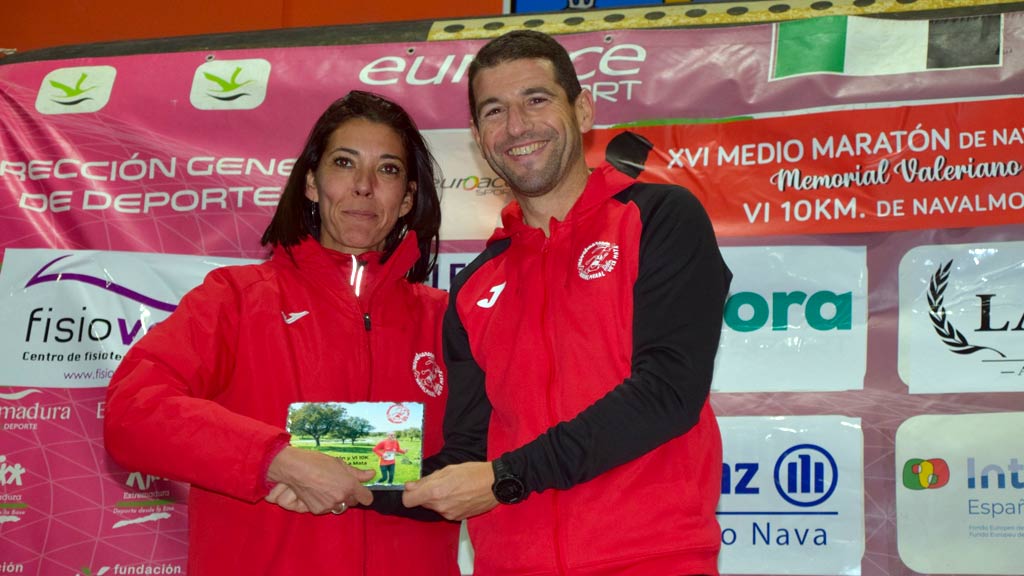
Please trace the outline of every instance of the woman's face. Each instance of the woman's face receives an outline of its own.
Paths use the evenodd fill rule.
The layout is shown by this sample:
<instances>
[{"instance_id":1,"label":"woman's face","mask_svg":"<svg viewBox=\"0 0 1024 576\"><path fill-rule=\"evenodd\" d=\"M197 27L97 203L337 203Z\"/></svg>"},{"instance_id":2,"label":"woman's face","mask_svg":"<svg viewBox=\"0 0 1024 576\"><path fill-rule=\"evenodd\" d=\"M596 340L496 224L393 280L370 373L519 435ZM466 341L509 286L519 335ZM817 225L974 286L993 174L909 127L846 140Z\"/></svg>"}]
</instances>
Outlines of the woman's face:
<instances>
[{"instance_id":1,"label":"woman's face","mask_svg":"<svg viewBox=\"0 0 1024 576\"><path fill-rule=\"evenodd\" d=\"M320 243L325 247L348 254L358 254L382 250L385 239L399 218L408 213L412 207L416 184L408 180L408 161L399 134L390 127L361 118L356 118L343 123L331 134L317 169L306 174L306 198L319 203L321 223Z\"/></svg>"}]
</instances>

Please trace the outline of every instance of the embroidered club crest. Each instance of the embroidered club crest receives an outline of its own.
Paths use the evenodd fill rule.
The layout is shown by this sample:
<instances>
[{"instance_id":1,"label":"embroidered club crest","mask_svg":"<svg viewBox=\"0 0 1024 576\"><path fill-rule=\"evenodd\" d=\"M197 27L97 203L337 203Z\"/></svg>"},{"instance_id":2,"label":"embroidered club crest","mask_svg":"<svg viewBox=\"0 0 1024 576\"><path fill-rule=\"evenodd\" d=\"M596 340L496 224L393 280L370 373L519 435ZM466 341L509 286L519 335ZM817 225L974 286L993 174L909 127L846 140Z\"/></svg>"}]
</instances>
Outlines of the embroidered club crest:
<instances>
[{"instance_id":1,"label":"embroidered club crest","mask_svg":"<svg viewBox=\"0 0 1024 576\"><path fill-rule=\"evenodd\" d=\"M433 353L429 352L422 352L415 355L412 364L413 376L416 382L423 392L432 397L438 397L442 393L444 386L444 375L437 362Z\"/></svg>"},{"instance_id":2,"label":"embroidered club crest","mask_svg":"<svg viewBox=\"0 0 1024 576\"><path fill-rule=\"evenodd\" d=\"M583 280L591 280L603 277L611 272L616 266L619 256L619 250L618 245L603 241L599 241L591 244L583 250L578 261L578 273Z\"/></svg>"}]
</instances>

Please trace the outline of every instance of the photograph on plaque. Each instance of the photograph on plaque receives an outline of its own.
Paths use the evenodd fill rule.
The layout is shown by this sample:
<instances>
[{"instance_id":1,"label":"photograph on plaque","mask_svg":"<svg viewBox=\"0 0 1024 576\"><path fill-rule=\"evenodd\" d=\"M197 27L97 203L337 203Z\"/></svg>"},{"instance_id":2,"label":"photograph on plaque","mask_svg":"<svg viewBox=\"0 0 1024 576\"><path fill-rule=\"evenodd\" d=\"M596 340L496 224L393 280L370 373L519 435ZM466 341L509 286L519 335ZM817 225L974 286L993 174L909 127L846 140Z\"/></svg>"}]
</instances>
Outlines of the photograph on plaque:
<instances>
[{"instance_id":1,"label":"photograph on plaque","mask_svg":"<svg viewBox=\"0 0 1024 576\"><path fill-rule=\"evenodd\" d=\"M411 402L308 402L291 404L288 411L287 428L292 437L291 445L298 448L317 451L342 459L355 468L375 470L375 478L363 484L372 490L402 490L405 482L420 480L422 471L423 404Z\"/></svg>"}]
</instances>

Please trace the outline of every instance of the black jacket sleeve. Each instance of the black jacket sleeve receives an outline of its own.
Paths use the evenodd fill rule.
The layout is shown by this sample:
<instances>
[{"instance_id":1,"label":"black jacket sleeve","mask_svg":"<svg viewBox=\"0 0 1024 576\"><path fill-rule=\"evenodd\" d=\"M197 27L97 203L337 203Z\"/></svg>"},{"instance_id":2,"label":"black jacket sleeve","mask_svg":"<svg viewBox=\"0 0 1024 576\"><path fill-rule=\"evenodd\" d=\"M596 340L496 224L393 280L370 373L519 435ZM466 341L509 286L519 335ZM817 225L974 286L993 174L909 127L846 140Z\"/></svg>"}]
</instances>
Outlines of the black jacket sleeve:
<instances>
[{"instance_id":1,"label":"black jacket sleeve","mask_svg":"<svg viewBox=\"0 0 1024 576\"><path fill-rule=\"evenodd\" d=\"M449 303L443 321L443 352L449 379L449 388L443 424L444 446L440 452L424 461L424 475L448 465L465 462L486 460L488 428L492 409L485 387L485 373L473 357L466 330L459 316L456 305L462 285L481 265L507 248L509 244L508 239L492 244L458 275L450 290Z\"/></svg>"},{"instance_id":2,"label":"black jacket sleeve","mask_svg":"<svg viewBox=\"0 0 1024 576\"><path fill-rule=\"evenodd\" d=\"M638 457L691 429L697 422L710 390L714 361L720 337L724 304L732 276L721 256L711 223L699 201L683 188L637 184L616 196L617 201L634 201L640 209L642 226L639 271L633 292L634 304L632 366L630 376L571 420L557 424L531 442L500 457L512 471L521 477L529 493L554 488L564 490ZM452 389L448 398L458 398L467 391ZM466 358L448 359L450 371L454 363ZM482 382L475 394L483 395Z\"/></svg>"}]
</instances>

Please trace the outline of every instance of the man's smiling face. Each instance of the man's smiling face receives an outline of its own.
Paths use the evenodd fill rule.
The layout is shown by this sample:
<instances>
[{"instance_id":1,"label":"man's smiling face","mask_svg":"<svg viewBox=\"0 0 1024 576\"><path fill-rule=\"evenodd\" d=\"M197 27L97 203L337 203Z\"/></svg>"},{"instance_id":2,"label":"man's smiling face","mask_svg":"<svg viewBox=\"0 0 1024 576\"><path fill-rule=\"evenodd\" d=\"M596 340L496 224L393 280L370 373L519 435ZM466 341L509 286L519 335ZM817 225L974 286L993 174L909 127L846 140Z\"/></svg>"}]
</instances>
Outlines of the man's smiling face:
<instances>
[{"instance_id":1,"label":"man's smiling face","mask_svg":"<svg viewBox=\"0 0 1024 576\"><path fill-rule=\"evenodd\" d=\"M557 188L574 165L583 159L582 134L592 127L592 106L586 93L580 95L575 103L570 103L565 92L556 81L553 67L549 61L541 59L519 59L505 62L483 70L475 77L473 86L477 104L477 123L473 127L474 137L490 167L509 184L515 194L528 197L542 196Z\"/></svg>"}]
</instances>

